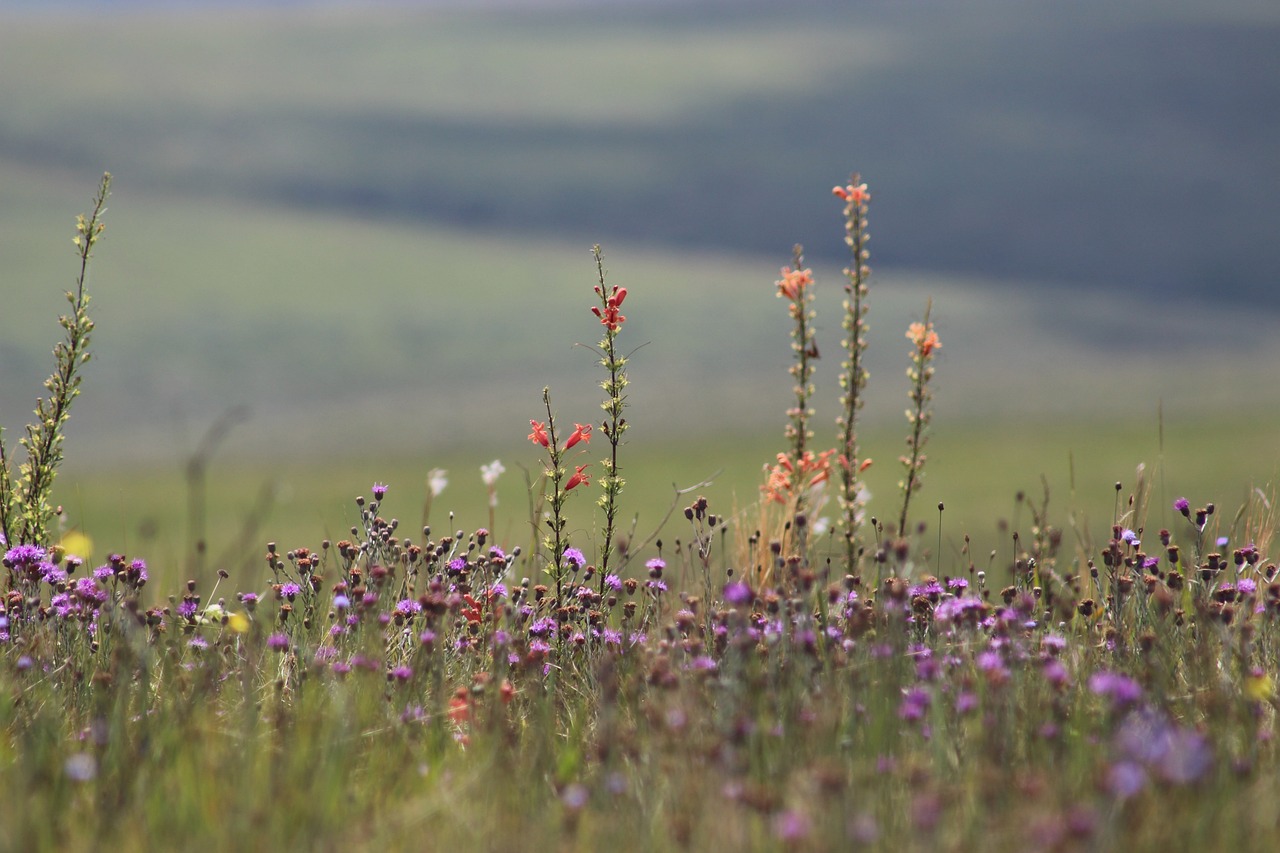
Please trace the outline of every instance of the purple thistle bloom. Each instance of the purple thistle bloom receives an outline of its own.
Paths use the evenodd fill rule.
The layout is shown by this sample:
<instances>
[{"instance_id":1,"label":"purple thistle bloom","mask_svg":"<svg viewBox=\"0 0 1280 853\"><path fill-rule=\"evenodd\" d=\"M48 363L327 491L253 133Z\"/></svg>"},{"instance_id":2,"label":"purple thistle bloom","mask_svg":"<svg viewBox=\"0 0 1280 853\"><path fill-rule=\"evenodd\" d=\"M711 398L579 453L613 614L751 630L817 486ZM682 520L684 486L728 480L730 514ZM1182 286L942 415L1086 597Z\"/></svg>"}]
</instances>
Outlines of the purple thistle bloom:
<instances>
[{"instance_id":1,"label":"purple thistle bloom","mask_svg":"<svg viewBox=\"0 0 1280 853\"><path fill-rule=\"evenodd\" d=\"M1122 761L1112 765L1107 774L1107 786L1113 795L1120 799L1128 799L1136 795L1146 786L1148 779L1146 772L1140 765L1132 761Z\"/></svg>"},{"instance_id":2,"label":"purple thistle bloom","mask_svg":"<svg viewBox=\"0 0 1280 853\"><path fill-rule=\"evenodd\" d=\"M397 681L404 682L409 680L413 674L412 668L406 665L402 665L391 670L389 674L389 678Z\"/></svg>"},{"instance_id":3,"label":"purple thistle bloom","mask_svg":"<svg viewBox=\"0 0 1280 853\"><path fill-rule=\"evenodd\" d=\"M6 553L4 559L15 569L36 564L46 559L47 554L46 550L38 545L23 544L10 549Z\"/></svg>"},{"instance_id":4,"label":"purple thistle bloom","mask_svg":"<svg viewBox=\"0 0 1280 853\"><path fill-rule=\"evenodd\" d=\"M299 584L290 582L281 585L280 592L281 596L291 601L302 592Z\"/></svg>"},{"instance_id":5,"label":"purple thistle bloom","mask_svg":"<svg viewBox=\"0 0 1280 853\"><path fill-rule=\"evenodd\" d=\"M646 587L658 593L667 592L667 586L665 582L661 580L650 580L646 582Z\"/></svg>"},{"instance_id":6,"label":"purple thistle bloom","mask_svg":"<svg viewBox=\"0 0 1280 853\"><path fill-rule=\"evenodd\" d=\"M1120 537L1122 541L1132 546L1136 547L1140 545L1140 541L1135 531L1126 528L1122 532Z\"/></svg>"},{"instance_id":7,"label":"purple thistle bloom","mask_svg":"<svg viewBox=\"0 0 1280 853\"><path fill-rule=\"evenodd\" d=\"M610 645L620 647L622 643L622 636L621 631L609 628L605 628L602 633L603 640L606 645Z\"/></svg>"},{"instance_id":8,"label":"purple thistle bloom","mask_svg":"<svg viewBox=\"0 0 1280 853\"><path fill-rule=\"evenodd\" d=\"M203 636L196 635L188 643L189 647L198 650L203 650L208 648L208 643Z\"/></svg>"},{"instance_id":9,"label":"purple thistle bloom","mask_svg":"<svg viewBox=\"0 0 1280 853\"><path fill-rule=\"evenodd\" d=\"M922 718L931 703L930 693L922 688L916 687L907 690L898 711L899 718L908 721L916 721Z\"/></svg>"},{"instance_id":10,"label":"purple thistle bloom","mask_svg":"<svg viewBox=\"0 0 1280 853\"><path fill-rule=\"evenodd\" d=\"M75 584L75 591L78 596L84 600L100 603L105 602L108 597L107 592L99 588L96 582L93 578L84 577L77 580Z\"/></svg>"},{"instance_id":11,"label":"purple thistle bloom","mask_svg":"<svg viewBox=\"0 0 1280 853\"><path fill-rule=\"evenodd\" d=\"M371 489L372 494L375 500L381 502L387 493L388 487L384 484L375 482Z\"/></svg>"},{"instance_id":12,"label":"purple thistle bloom","mask_svg":"<svg viewBox=\"0 0 1280 853\"><path fill-rule=\"evenodd\" d=\"M283 633L277 632L270 635L267 639L267 645L269 649L276 651L283 651L287 649L289 644L288 636Z\"/></svg>"},{"instance_id":13,"label":"purple thistle bloom","mask_svg":"<svg viewBox=\"0 0 1280 853\"><path fill-rule=\"evenodd\" d=\"M114 569L109 565L103 565L93 570L92 575L94 578L100 581L106 581L114 577Z\"/></svg>"},{"instance_id":14,"label":"purple thistle bloom","mask_svg":"<svg viewBox=\"0 0 1280 853\"><path fill-rule=\"evenodd\" d=\"M493 583L489 589L489 595L493 597L499 597L504 598L508 596L508 591L505 585L501 583Z\"/></svg>"},{"instance_id":15,"label":"purple thistle bloom","mask_svg":"<svg viewBox=\"0 0 1280 853\"><path fill-rule=\"evenodd\" d=\"M421 612L422 608L420 603L415 600L409 599L405 599L398 602L395 606L396 613L402 616L406 616L411 617Z\"/></svg>"},{"instance_id":16,"label":"purple thistle bloom","mask_svg":"<svg viewBox=\"0 0 1280 853\"><path fill-rule=\"evenodd\" d=\"M56 586L67 581L67 577L66 572L48 563L40 564L42 579L51 586Z\"/></svg>"},{"instance_id":17,"label":"purple thistle bloom","mask_svg":"<svg viewBox=\"0 0 1280 853\"><path fill-rule=\"evenodd\" d=\"M178 615L186 619L193 618L198 608L198 601L191 599L184 599L178 606L177 610Z\"/></svg>"},{"instance_id":18,"label":"purple thistle bloom","mask_svg":"<svg viewBox=\"0 0 1280 853\"><path fill-rule=\"evenodd\" d=\"M343 594L334 595L333 604L334 609L340 611L349 608L351 603L349 597Z\"/></svg>"},{"instance_id":19,"label":"purple thistle bloom","mask_svg":"<svg viewBox=\"0 0 1280 853\"><path fill-rule=\"evenodd\" d=\"M729 604L736 606L741 606L749 604L753 599L754 595L749 585L744 581L737 581L726 584L723 593L724 601Z\"/></svg>"},{"instance_id":20,"label":"purple thistle bloom","mask_svg":"<svg viewBox=\"0 0 1280 853\"><path fill-rule=\"evenodd\" d=\"M1226 547L1229 542L1229 538L1225 536L1221 536L1217 538L1216 543L1217 547L1222 548Z\"/></svg>"},{"instance_id":21,"label":"purple thistle bloom","mask_svg":"<svg viewBox=\"0 0 1280 853\"><path fill-rule=\"evenodd\" d=\"M604 584L606 588L615 591L619 591L622 587L622 583L619 577L614 574L608 574L604 579Z\"/></svg>"},{"instance_id":22,"label":"purple thistle bloom","mask_svg":"<svg viewBox=\"0 0 1280 853\"><path fill-rule=\"evenodd\" d=\"M461 557L456 557L447 564L448 571L455 573L461 573L467 569L467 562L465 558Z\"/></svg>"},{"instance_id":23,"label":"purple thistle bloom","mask_svg":"<svg viewBox=\"0 0 1280 853\"><path fill-rule=\"evenodd\" d=\"M965 578L957 577L952 577L947 582L947 586L950 591L955 592L961 591L967 588L969 584Z\"/></svg>"},{"instance_id":24,"label":"purple thistle bloom","mask_svg":"<svg viewBox=\"0 0 1280 853\"><path fill-rule=\"evenodd\" d=\"M1095 694L1110 699L1113 708L1119 709L1135 703L1142 697L1142 688L1136 681L1122 674L1106 671L1100 671L1094 673L1089 680L1089 690Z\"/></svg>"},{"instance_id":25,"label":"purple thistle bloom","mask_svg":"<svg viewBox=\"0 0 1280 853\"><path fill-rule=\"evenodd\" d=\"M583 552L577 548L569 547L564 550L562 558L562 563L563 567L576 571L582 567L586 562Z\"/></svg>"},{"instance_id":26,"label":"purple thistle bloom","mask_svg":"<svg viewBox=\"0 0 1280 853\"><path fill-rule=\"evenodd\" d=\"M1188 500L1184 497L1180 497L1173 503L1173 508L1180 513L1184 515L1188 515L1190 511L1190 505Z\"/></svg>"}]
</instances>

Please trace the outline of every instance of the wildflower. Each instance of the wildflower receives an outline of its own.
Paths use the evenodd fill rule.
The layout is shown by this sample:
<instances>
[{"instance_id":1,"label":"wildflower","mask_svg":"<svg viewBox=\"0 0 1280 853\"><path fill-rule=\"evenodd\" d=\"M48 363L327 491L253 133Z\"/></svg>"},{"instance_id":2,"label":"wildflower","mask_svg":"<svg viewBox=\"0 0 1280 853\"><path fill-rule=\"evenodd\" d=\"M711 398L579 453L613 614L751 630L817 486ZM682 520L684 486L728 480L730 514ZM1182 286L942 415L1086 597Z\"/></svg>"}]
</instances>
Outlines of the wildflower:
<instances>
[{"instance_id":1,"label":"wildflower","mask_svg":"<svg viewBox=\"0 0 1280 853\"><path fill-rule=\"evenodd\" d=\"M5 554L4 561L14 569L38 564L46 559L47 553L45 549L37 545L23 544L10 549Z\"/></svg>"},{"instance_id":2,"label":"wildflower","mask_svg":"<svg viewBox=\"0 0 1280 853\"><path fill-rule=\"evenodd\" d=\"M293 601L301 592L301 588L299 584L291 582L280 585L278 592L280 597Z\"/></svg>"},{"instance_id":3,"label":"wildflower","mask_svg":"<svg viewBox=\"0 0 1280 853\"><path fill-rule=\"evenodd\" d=\"M1190 505L1188 500L1184 497L1180 497L1173 503L1173 508L1184 516L1189 518L1190 512Z\"/></svg>"},{"instance_id":4,"label":"wildflower","mask_svg":"<svg viewBox=\"0 0 1280 853\"><path fill-rule=\"evenodd\" d=\"M782 842L798 842L807 838L812 833L812 822L806 813L793 809L789 809L775 814L772 823L773 835Z\"/></svg>"},{"instance_id":5,"label":"wildflower","mask_svg":"<svg viewBox=\"0 0 1280 853\"><path fill-rule=\"evenodd\" d=\"M412 668L406 665L402 665L392 669L388 674L388 680L392 680L401 682L405 682L412 678L413 672Z\"/></svg>"},{"instance_id":6,"label":"wildflower","mask_svg":"<svg viewBox=\"0 0 1280 853\"><path fill-rule=\"evenodd\" d=\"M812 271L808 269L800 270L793 270L789 267L782 267L781 272L782 278L776 282L778 289L777 296L786 298L792 301L796 301L802 297L807 287L813 283Z\"/></svg>"},{"instance_id":7,"label":"wildflower","mask_svg":"<svg viewBox=\"0 0 1280 853\"><path fill-rule=\"evenodd\" d=\"M933 323L912 322L905 336L920 350L922 356L927 357L931 355L934 350L942 348L937 334L933 329Z\"/></svg>"},{"instance_id":8,"label":"wildflower","mask_svg":"<svg viewBox=\"0 0 1280 853\"><path fill-rule=\"evenodd\" d=\"M1095 694L1110 699L1114 709L1120 709L1136 703L1142 697L1142 688L1136 681L1122 674L1106 671L1100 671L1093 674L1089 680L1089 690Z\"/></svg>"},{"instance_id":9,"label":"wildflower","mask_svg":"<svg viewBox=\"0 0 1280 853\"><path fill-rule=\"evenodd\" d=\"M432 497L436 497L446 488L448 483L447 476L447 471L443 469L433 469L428 472L428 486Z\"/></svg>"},{"instance_id":10,"label":"wildflower","mask_svg":"<svg viewBox=\"0 0 1280 853\"><path fill-rule=\"evenodd\" d=\"M546 424L532 419L530 421L532 431L528 437L531 442L546 448L550 446L550 440L546 430Z\"/></svg>"},{"instance_id":11,"label":"wildflower","mask_svg":"<svg viewBox=\"0 0 1280 853\"><path fill-rule=\"evenodd\" d=\"M590 425L575 424L575 429L566 442L564 446L564 450L568 450L580 442L589 443L592 426Z\"/></svg>"},{"instance_id":12,"label":"wildflower","mask_svg":"<svg viewBox=\"0 0 1280 853\"><path fill-rule=\"evenodd\" d=\"M603 310L599 307L592 307L592 313L599 318L609 332L617 332L626 319L619 311L620 306L626 298L627 292L626 288L619 288L615 287L611 295L605 299L605 305ZM601 292L597 287L597 293Z\"/></svg>"},{"instance_id":13,"label":"wildflower","mask_svg":"<svg viewBox=\"0 0 1280 853\"><path fill-rule=\"evenodd\" d=\"M739 606L749 604L753 598L753 594L749 585L743 581L738 581L727 584L724 589L723 594L724 601L728 604Z\"/></svg>"},{"instance_id":14,"label":"wildflower","mask_svg":"<svg viewBox=\"0 0 1280 853\"><path fill-rule=\"evenodd\" d=\"M482 481L485 486L491 488L495 486L501 474L505 472L505 468L499 460L495 459L489 464L480 466Z\"/></svg>"},{"instance_id":15,"label":"wildflower","mask_svg":"<svg viewBox=\"0 0 1280 853\"><path fill-rule=\"evenodd\" d=\"M661 577L662 572L666 567L666 561L659 557L655 557L647 561L645 565L652 577Z\"/></svg>"},{"instance_id":16,"label":"wildflower","mask_svg":"<svg viewBox=\"0 0 1280 853\"><path fill-rule=\"evenodd\" d=\"M563 566L577 572L586 562L585 556L580 549L570 547L565 549L562 556Z\"/></svg>"},{"instance_id":17,"label":"wildflower","mask_svg":"<svg viewBox=\"0 0 1280 853\"><path fill-rule=\"evenodd\" d=\"M604 586L613 591L619 591L622 587L622 583L619 577L615 574L607 574L604 579Z\"/></svg>"},{"instance_id":18,"label":"wildflower","mask_svg":"<svg viewBox=\"0 0 1280 853\"><path fill-rule=\"evenodd\" d=\"M576 466L576 470L566 483L564 487L564 491L569 491L581 484L590 484L590 478L582 472L589 466L590 462L585 465Z\"/></svg>"},{"instance_id":19,"label":"wildflower","mask_svg":"<svg viewBox=\"0 0 1280 853\"><path fill-rule=\"evenodd\" d=\"M267 639L267 644L268 648L274 651L283 651L287 649L289 644L288 638L284 633L277 632L270 635Z\"/></svg>"},{"instance_id":20,"label":"wildflower","mask_svg":"<svg viewBox=\"0 0 1280 853\"><path fill-rule=\"evenodd\" d=\"M385 496L388 488L385 484L375 482L372 487L371 491L375 501L381 502Z\"/></svg>"},{"instance_id":21,"label":"wildflower","mask_svg":"<svg viewBox=\"0 0 1280 853\"><path fill-rule=\"evenodd\" d=\"M857 185L851 184L844 186L835 186L832 190L833 195L848 203L858 206L864 204L870 200L870 194L865 183L862 183Z\"/></svg>"}]
</instances>

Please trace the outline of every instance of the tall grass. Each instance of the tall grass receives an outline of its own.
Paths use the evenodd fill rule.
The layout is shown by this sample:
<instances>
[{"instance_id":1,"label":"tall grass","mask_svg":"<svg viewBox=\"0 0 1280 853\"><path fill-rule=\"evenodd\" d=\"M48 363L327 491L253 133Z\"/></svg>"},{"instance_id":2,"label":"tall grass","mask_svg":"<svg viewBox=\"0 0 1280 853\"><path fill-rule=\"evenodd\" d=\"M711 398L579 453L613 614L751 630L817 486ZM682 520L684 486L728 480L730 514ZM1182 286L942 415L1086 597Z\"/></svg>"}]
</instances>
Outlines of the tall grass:
<instances>
[{"instance_id":1,"label":"tall grass","mask_svg":"<svg viewBox=\"0 0 1280 853\"><path fill-rule=\"evenodd\" d=\"M616 346L626 288L606 288L598 249L594 315L606 329L597 351L606 374L602 422L564 428L546 390L528 439L544 456L544 475L530 478L530 548L521 547L480 526L404 524L420 510L397 497L399 485L376 483L354 502L350 535L312 547L266 543L267 585L237 590L226 572L154 592L145 560L115 553L91 569L43 516L53 476L35 491L6 467L5 590L0 628L0 795L28 805L0 822L0 848L25 850L126 848L441 849L953 849L1268 848L1280 822L1274 736L1280 607L1271 498L1261 495L1233 514L1187 497L1153 509L1151 483L1117 484L1113 522L1099 532L1058 524L1045 498L1022 500L1031 525L1014 529L1010 551L941 553L909 511L923 465L932 361L940 346L928 316L910 328L908 451L897 523L880 521L857 488L863 465L855 448L866 276L852 274L838 447L815 452L808 416L819 355L809 301L816 283L797 251L776 287L789 304L797 391L784 447L767 471L758 504L724 511L696 493L681 517L647 534L618 527L626 361ZM92 324L82 313L89 247L81 243L81 285L51 386L52 400L70 399ZM595 534L565 525L566 502L587 491L593 463L605 470ZM32 425L30 448L58 447L63 415ZM834 522L823 514L834 461L843 478ZM77 235L98 235L106 181ZM502 469L485 470L490 490ZM1178 523L1152 530L1166 513Z\"/></svg>"}]
</instances>

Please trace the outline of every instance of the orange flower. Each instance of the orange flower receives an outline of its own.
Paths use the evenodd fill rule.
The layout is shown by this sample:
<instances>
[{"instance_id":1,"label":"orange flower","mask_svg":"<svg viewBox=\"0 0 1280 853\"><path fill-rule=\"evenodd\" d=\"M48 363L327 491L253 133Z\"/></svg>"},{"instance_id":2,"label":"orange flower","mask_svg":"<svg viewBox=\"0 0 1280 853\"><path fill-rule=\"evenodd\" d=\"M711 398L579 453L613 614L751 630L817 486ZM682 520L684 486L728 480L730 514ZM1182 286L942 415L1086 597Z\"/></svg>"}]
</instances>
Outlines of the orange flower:
<instances>
[{"instance_id":1,"label":"orange flower","mask_svg":"<svg viewBox=\"0 0 1280 853\"><path fill-rule=\"evenodd\" d=\"M803 294L805 288L813 282L812 273L810 269L800 270L793 270L789 267L784 267L781 271L782 279L776 282L779 297L784 297L792 301L798 300Z\"/></svg>"},{"instance_id":2,"label":"orange flower","mask_svg":"<svg viewBox=\"0 0 1280 853\"><path fill-rule=\"evenodd\" d=\"M865 183L857 185L850 184L845 186L837 186L832 189L833 194L844 201L851 203L856 206L860 206L870 200L870 195L867 189L867 185Z\"/></svg>"},{"instance_id":3,"label":"orange flower","mask_svg":"<svg viewBox=\"0 0 1280 853\"><path fill-rule=\"evenodd\" d=\"M909 327L906 336L921 352L922 357L929 357L934 350L942 348L937 334L933 329L932 323L926 323L914 322Z\"/></svg>"},{"instance_id":4,"label":"orange flower","mask_svg":"<svg viewBox=\"0 0 1280 853\"><path fill-rule=\"evenodd\" d=\"M581 441L589 443L592 426L590 425L575 424L575 430L565 443L564 450L568 450Z\"/></svg>"},{"instance_id":5,"label":"orange flower","mask_svg":"<svg viewBox=\"0 0 1280 853\"><path fill-rule=\"evenodd\" d=\"M469 698L469 692L466 687L459 686L455 692L454 696L450 699L448 709L448 716L452 722L458 725L463 725L469 721L471 714Z\"/></svg>"},{"instance_id":6,"label":"orange flower","mask_svg":"<svg viewBox=\"0 0 1280 853\"><path fill-rule=\"evenodd\" d=\"M550 440L546 430L546 424L535 420L530 419L532 430L528 438L533 443L538 444L545 448L550 446Z\"/></svg>"},{"instance_id":7,"label":"orange flower","mask_svg":"<svg viewBox=\"0 0 1280 853\"><path fill-rule=\"evenodd\" d=\"M576 471L566 483L564 488L566 492L584 483L589 484L591 479L583 473L585 469L589 464L580 466L576 466Z\"/></svg>"}]
</instances>

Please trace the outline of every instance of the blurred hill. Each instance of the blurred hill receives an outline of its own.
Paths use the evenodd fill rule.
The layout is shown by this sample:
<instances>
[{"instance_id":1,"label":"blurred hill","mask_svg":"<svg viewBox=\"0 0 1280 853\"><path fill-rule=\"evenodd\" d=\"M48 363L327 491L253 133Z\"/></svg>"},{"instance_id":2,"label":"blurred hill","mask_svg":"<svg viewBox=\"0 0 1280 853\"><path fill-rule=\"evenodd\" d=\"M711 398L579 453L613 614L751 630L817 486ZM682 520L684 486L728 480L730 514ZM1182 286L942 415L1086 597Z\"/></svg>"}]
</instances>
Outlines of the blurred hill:
<instances>
[{"instance_id":1,"label":"blurred hill","mask_svg":"<svg viewBox=\"0 0 1280 853\"><path fill-rule=\"evenodd\" d=\"M822 193L855 166L876 186L875 257L881 265L1209 301L1280 306L1276 157L1280 149L1280 6L1253 2L1047 2L918 0L904 3L587 3L566 12L552 3L509 4L504 10L438 11L433 4L295 4L287 11L246 11L245 4L189 3L179 12L151 8L115 14L26 15L0 3L0 160L24 168L61 169L102 163L130 186L258 204L557 238L783 255L796 239L834 261L840 249Z\"/></svg>"}]
</instances>

